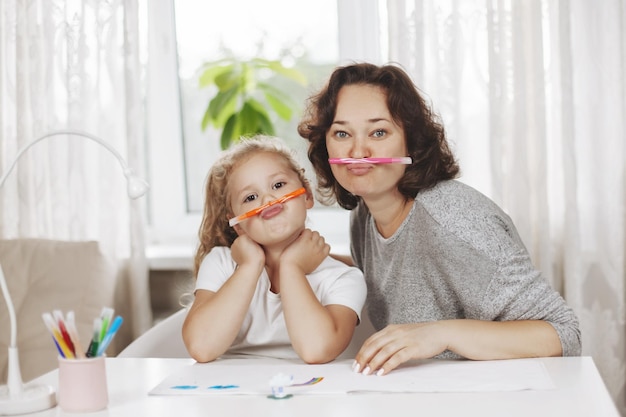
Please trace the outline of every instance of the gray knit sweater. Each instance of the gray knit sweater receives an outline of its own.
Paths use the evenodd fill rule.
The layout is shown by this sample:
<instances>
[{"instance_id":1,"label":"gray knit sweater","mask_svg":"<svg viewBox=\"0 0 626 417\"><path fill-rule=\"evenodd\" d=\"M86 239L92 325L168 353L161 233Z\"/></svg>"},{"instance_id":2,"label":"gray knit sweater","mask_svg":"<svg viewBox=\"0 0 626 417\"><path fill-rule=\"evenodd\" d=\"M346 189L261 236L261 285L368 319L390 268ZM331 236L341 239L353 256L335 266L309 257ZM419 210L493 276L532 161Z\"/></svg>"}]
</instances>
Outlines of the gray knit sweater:
<instances>
[{"instance_id":1,"label":"gray knit sweater","mask_svg":"<svg viewBox=\"0 0 626 417\"><path fill-rule=\"evenodd\" d=\"M562 346L563 356L575 356L581 353L581 336L577 318L573 311L533 265L528 253L511 220L496 204L474 189L457 181L451 180L419 193L408 216L393 236L387 239L380 235L366 206L362 202L351 214L351 248L354 261L364 273L368 288L367 304L369 316L375 328L379 330L389 324L410 323L461 318L495 321L536 319L548 322L557 330ZM451 352L447 351L438 357L458 357Z\"/></svg>"}]
</instances>

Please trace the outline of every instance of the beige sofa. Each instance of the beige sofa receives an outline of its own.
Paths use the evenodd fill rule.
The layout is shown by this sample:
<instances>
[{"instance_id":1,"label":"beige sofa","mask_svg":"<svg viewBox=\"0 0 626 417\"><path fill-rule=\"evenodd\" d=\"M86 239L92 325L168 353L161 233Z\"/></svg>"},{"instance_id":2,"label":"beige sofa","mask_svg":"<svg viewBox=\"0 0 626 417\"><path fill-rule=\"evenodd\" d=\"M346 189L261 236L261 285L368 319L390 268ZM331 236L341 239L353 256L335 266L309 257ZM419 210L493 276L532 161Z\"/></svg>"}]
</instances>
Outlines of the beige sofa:
<instances>
[{"instance_id":1,"label":"beige sofa","mask_svg":"<svg viewBox=\"0 0 626 417\"><path fill-rule=\"evenodd\" d=\"M75 312L77 328L81 342L86 345L89 341L92 333L93 319L98 316L104 306L114 307L117 278L116 264L101 253L97 242L75 242L38 239L17 239L15 240L0 240L0 260L15 309L17 322L17 340L22 378L25 382L56 368L58 355L51 337L43 322L42 313L58 309L65 313L71 310ZM10 338L9 315L4 297L0 297L0 382L5 385L7 378L7 349Z\"/></svg>"}]
</instances>

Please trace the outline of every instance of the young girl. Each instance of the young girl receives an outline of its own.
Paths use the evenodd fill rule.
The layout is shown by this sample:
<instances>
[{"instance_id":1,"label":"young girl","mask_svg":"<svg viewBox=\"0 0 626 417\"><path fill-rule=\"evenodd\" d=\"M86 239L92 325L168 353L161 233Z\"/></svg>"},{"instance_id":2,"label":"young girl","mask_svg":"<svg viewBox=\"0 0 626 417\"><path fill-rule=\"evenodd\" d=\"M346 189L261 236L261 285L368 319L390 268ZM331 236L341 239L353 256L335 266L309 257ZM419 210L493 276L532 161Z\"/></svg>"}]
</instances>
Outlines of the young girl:
<instances>
[{"instance_id":1,"label":"young girl","mask_svg":"<svg viewBox=\"0 0 626 417\"><path fill-rule=\"evenodd\" d=\"M225 153L212 167L207 178L204 215L199 232L200 241L195 260L195 298L183 326L183 338L190 355L199 362L211 361L226 353L242 353L280 357L299 357L307 363L324 363L335 359L349 344L365 301L366 286L361 272L329 257L329 247L318 233L305 228L306 214L314 202L308 181L289 150L276 138L258 136L243 140Z\"/></svg>"}]
</instances>

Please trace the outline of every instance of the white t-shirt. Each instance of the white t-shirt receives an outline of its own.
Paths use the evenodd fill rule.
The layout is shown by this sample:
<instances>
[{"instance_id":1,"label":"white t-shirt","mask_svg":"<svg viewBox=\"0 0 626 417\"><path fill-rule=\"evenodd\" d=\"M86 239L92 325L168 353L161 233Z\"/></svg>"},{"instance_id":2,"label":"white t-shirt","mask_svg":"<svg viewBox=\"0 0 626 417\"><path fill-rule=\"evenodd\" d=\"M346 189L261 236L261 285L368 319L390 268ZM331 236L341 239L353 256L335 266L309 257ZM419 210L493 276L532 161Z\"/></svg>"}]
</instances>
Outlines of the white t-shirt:
<instances>
[{"instance_id":1,"label":"white t-shirt","mask_svg":"<svg viewBox=\"0 0 626 417\"><path fill-rule=\"evenodd\" d=\"M287 332L280 295L271 292L269 277L264 269L259 279L255 292L239 332L227 354L248 354L287 358L298 358L292 346ZM307 278L316 296L323 306L334 304L347 306L357 313L360 320L367 290L362 272L357 268L348 266L328 256ZM195 290L202 289L217 292L235 271L236 265L232 258L230 247L214 247L204 258L199 268Z\"/></svg>"}]
</instances>

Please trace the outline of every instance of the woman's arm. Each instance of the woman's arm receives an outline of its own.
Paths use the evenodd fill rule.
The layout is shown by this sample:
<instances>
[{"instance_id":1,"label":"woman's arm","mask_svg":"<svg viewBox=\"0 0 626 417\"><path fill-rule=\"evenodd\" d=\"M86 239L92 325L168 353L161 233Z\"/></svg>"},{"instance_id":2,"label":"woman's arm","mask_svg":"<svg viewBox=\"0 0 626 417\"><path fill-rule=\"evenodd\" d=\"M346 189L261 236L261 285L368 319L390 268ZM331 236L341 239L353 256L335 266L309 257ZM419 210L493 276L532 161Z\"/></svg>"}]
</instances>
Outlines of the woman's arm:
<instances>
[{"instance_id":1,"label":"woman's arm","mask_svg":"<svg viewBox=\"0 0 626 417\"><path fill-rule=\"evenodd\" d=\"M539 320L524 320L500 322L462 319L411 324L391 325L376 333L366 340L355 358L355 370L371 373L386 374L408 360L430 358L439 354L447 349L469 359L478 360L490 360L532 357L561 356L562 352L561 343L557 333L552 325L547 322Z\"/></svg>"},{"instance_id":2,"label":"woman's arm","mask_svg":"<svg viewBox=\"0 0 626 417\"><path fill-rule=\"evenodd\" d=\"M336 254L330 253L330 256L335 259L349 266L355 266L354 262L351 256L350 255L346 255Z\"/></svg>"},{"instance_id":3,"label":"woman's arm","mask_svg":"<svg viewBox=\"0 0 626 417\"><path fill-rule=\"evenodd\" d=\"M239 236L231 248L232 257L238 264L236 270L217 292L205 290L197 290L195 298L183 325L183 339L190 355L198 362L208 362L214 360L228 350L238 333L248 310L256 288L258 280L264 268L264 254L261 248L246 236Z\"/></svg>"}]
</instances>

